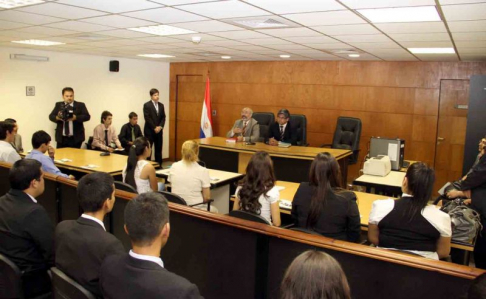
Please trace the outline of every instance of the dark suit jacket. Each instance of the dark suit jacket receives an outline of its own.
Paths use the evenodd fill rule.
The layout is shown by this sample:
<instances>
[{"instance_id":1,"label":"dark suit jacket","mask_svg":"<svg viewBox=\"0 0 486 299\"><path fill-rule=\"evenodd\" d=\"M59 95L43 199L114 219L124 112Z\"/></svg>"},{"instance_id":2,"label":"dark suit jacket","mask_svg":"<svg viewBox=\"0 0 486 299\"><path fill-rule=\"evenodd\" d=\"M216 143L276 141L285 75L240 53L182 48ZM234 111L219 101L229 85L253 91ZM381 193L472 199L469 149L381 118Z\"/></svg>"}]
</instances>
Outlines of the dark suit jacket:
<instances>
[{"instance_id":1,"label":"dark suit jacket","mask_svg":"<svg viewBox=\"0 0 486 299\"><path fill-rule=\"evenodd\" d=\"M34 203L30 197L24 192L19 190L11 189L8 193L0 198L0 253L4 255L17 265L21 271L27 271L25 272L46 270L53 266L54 262L53 249L54 231L54 227L45 209L39 203Z\"/></svg>"},{"instance_id":2,"label":"dark suit jacket","mask_svg":"<svg viewBox=\"0 0 486 299\"><path fill-rule=\"evenodd\" d=\"M128 142L133 142L132 138L131 129L132 127L130 123L127 123L122 126L119 136L118 136L121 143L123 147L127 149L128 145ZM142 137L143 135L140 127L137 123L134 127L135 138Z\"/></svg>"},{"instance_id":3,"label":"dark suit jacket","mask_svg":"<svg viewBox=\"0 0 486 299\"><path fill-rule=\"evenodd\" d=\"M482 222L484 227L486 227L486 155L483 155L480 159L478 163L473 166L471 170L467 175L467 178L461 182L461 188L464 192L464 190L471 190L471 207L476 210L480 213Z\"/></svg>"},{"instance_id":4,"label":"dark suit jacket","mask_svg":"<svg viewBox=\"0 0 486 299\"><path fill-rule=\"evenodd\" d=\"M56 256L55 261L56 267L98 297L102 296L99 286L99 272L102 262L107 256L125 253L125 249L119 240L114 236L104 230L99 224L92 220L80 217L76 220L69 220L59 223L56 228L55 235L55 248Z\"/></svg>"},{"instance_id":5,"label":"dark suit jacket","mask_svg":"<svg viewBox=\"0 0 486 299\"><path fill-rule=\"evenodd\" d=\"M154 129L158 126L164 127L165 125L166 117L163 103L158 102L159 112L158 116L154 105L151 100L144 104L143 109L144 117L145 121L144 130L144 134L147 138L152 139L156 136ZM163 133L161 131L159 134Z\"/></svg>"},{"instance_id":6,"label":"dark suit jacket","mask_svg":"<svg viewBox=\"0 0 486 299\"><path fill-rule=\"evenodd\" d=\"M322 207L320 216L314 228L315 231L327 237L347 241L358 242L361 230L360 223L360 216L356 200L356 196L353 192L347 191L341 192L332 192L326 196L326 204ZM315 187L308 184L310 183L301 183L294 197L292 204L292 209L291 214L294 221L298 227L306 228L307 218L310 211L311 199Z\"/></svg>"},{"instance_id":7,"label":"dark suit jacket","mask_svg":"<svg viewBox=\"0 0 486 299\"><path fill-rule=\"evenodd\" d=\"M76 142L83 142L85 139L85 132L83 122L90 121L90 115L84 103L75 101L73 103L73 114L76 115L76 119L73 123L73 136ZM55 138L56 142L61 142L63 135L63 121L56 120L57 113L64 108L64 101L56 103L54 108L50 114L49 119L53 122L57 123Z\"/></svg>"},{"instance_id":8,"label":"dark suit jacket","mask_svg":"<svg viewBox=\"0 0 486 299\"><path fill-rule=\"evenodd\" d=\"M179 299L202 298L197 287L184 278L172 273L153 262L133 258L128 254L125 255L111 256L105 259L101 268L101 277L100 282L102 291L105 299L130 299L134 298L153 299Z\"/></svg>"},{"instance_id":9,"label":"dark suit jacket","mask_svg":"<svg viewBox=\"0 0 486 299\"><path fill-rule=\"evenodd\" d=\"M284 136L283 140L281 140L280 129L280 125L276 122L270 126L269 131L269 138L273 138L277 140L277 141L281 141L285 143L290 143L293 145L297 145L298 136L297 129L294 125L293 127L290 121L289 121L286 126L284 132Z\"/></svg>"}]
</instances>

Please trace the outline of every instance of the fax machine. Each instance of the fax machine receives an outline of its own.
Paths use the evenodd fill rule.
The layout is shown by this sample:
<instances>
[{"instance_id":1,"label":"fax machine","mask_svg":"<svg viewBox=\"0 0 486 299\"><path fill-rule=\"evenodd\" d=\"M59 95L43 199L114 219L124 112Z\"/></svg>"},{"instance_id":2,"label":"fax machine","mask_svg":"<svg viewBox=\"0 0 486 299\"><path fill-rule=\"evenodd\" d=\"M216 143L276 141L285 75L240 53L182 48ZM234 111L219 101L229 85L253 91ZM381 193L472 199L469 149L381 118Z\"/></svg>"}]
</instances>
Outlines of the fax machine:
<instances>
[{"instance_id":1,"label":"fax machine","mask_svg":"<svg viewBox=\"0 0 486 299\"><path fill-rule=\"evenodd\" d=\"M391 170L391 162L389 157L384 155L379 155L379 156L371 158L364 163L363 173L367 175L382 176L386 176Z\"/></svg>"}]
</instances>

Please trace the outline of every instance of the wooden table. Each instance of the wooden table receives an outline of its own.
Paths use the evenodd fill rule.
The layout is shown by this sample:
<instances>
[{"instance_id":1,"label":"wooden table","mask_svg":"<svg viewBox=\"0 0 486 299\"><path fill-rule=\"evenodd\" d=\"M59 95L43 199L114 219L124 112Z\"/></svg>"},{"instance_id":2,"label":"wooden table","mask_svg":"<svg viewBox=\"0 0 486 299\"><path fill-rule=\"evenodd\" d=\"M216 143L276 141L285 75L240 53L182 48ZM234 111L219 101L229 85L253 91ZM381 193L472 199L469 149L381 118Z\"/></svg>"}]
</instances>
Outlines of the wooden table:
<instances>
[{"instance_id":1,"label":"wooden table","mask_svg":"<svg viewBox=\"0 0 486 299\"><path fill-rule=\"evenodd\" d=\"M248 163L254 153L260 151L265 151L269 153L274 163L274 168L277 179L282 181L297 182L307 181L310 164L318 153L328 152L334 156L338 161L340 165L344 184L346 182L347 176L348 158L353 152L349 150L342 150L338 149L292 146L288 148L283 148L276 146L272 146L259 142L254 145L247 145L243 142L227 143L226 138L220 137L212 137L209 138L195 140L200 144L200 151L199 156L201 160L205 162L208 168L244 174Z\"/></svg>"},{"instance_id":2,"label":"wooden table","mask_svg":"<svg viewBox=\"0 0 486 299\"><path fill-rule=\"evenodd\" d=\"M358 185L366 187L366 191L367 193L371 192L371 189L374 189L376 193L382 192L384 194L397 197L401 195L401 188L403 179L406 173L401 171L391 171L388 175L383 177L379 176L367 175L362 175L353 181L353 185Z\"/></svg>"}]
</instances>

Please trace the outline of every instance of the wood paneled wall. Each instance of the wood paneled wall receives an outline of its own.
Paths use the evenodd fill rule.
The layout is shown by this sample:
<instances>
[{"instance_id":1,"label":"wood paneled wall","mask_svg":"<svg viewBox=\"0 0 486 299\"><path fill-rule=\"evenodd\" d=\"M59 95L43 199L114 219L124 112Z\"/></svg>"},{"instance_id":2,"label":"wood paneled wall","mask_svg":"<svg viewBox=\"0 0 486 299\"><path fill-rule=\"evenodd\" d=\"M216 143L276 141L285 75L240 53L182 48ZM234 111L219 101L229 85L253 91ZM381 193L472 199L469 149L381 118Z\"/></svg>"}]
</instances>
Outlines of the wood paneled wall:
<instances>
[{"instance_id":1,"label":"wood paneled wall","mask_svg":"<svg viewBox=\"0 0 486 299\"><path fill-rule=\"evenodd\" d=\"M399 137L406 140L405 159L424 161L434 166L439 106L440 85L442 79L467 79L474 74L486 74L486 63L416 62L360 62L338 61L279 61L277 62L225 62L203 63L172 63L170 67L170 109L171 115L170 148L170 158L175 159L174 137L176 85L178 75L178 137L180 141L198 137L206 73L210 71L212 109L217 111L217 115L213 118L215 136L224 136L239 116L242 108L248 106L255 111L270 111L275 113L282 107L289 109L291 113L306 114L308 122L308 141L311 146L318 146L324 143L331 143L338 116L347 116L360 118L363 123L360 162L367 152L370 136ZM350 178L356 177L360 165L350 166ZM180 75L199 75L189 77Z\"/></svg>"}]
</instances>

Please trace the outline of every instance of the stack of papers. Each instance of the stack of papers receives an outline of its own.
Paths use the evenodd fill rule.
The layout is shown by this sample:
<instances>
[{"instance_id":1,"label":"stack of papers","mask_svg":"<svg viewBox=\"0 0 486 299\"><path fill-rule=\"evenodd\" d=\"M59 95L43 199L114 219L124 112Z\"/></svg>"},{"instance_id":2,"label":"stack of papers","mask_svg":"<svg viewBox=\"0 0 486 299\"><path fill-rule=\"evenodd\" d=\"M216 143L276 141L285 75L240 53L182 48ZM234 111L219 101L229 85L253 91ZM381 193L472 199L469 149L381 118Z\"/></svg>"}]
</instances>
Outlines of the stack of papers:
<instances>
[{"instance_id":1,"label":"stack of papers","mask_svg":"<svg viewBox=\"0 0 486 299\"><path fill-rule=\"evenodd\" d=\"M287 209L292 209L292 204L290 200L282 199L281 198L279 204L280 208Z\"/></svg>"},{"instance_id":2,"label":"stack of papers","mask_svg":"<svg viewBox=\"0 0 486 299\"><path fill-rule=\"evenodd\" d=\"M89 165L81 166L83 168L92 169L97 168L100 166L92 164L87 164Z\"/></svg>"}]
</instances>

